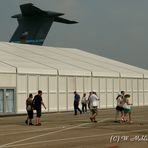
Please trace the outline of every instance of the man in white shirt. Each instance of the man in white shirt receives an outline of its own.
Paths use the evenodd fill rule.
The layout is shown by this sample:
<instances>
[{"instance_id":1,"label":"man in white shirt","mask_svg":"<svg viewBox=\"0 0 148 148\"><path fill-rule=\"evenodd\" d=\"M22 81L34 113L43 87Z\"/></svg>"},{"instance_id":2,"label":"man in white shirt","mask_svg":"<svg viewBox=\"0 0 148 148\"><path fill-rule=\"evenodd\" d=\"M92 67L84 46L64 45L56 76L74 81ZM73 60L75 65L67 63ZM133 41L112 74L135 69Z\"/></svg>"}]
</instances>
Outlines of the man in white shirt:
<instances>
[{"instance_id":1,"label":"man in white shirt","mask_svg":"<svg viewBox=\"0 0 148 148\"><path fill-rule=\"evenodd\" d=\"M97 122L96 119L97 111L98 105L98 101L99 99L95 92L92 92L92 93L89 98L88 100L89 102L89 108L92 113L91 117L90 118L91 122Z\"/></svg>"}]
</instances>

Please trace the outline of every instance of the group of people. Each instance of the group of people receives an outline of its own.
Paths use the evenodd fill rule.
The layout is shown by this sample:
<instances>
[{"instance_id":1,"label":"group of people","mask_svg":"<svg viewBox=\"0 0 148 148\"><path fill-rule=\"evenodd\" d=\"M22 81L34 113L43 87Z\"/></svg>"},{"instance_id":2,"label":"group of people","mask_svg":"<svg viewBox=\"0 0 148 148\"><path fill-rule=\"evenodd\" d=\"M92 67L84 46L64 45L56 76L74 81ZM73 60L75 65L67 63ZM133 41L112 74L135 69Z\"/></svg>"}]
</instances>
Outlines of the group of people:
<instances>
[{"instance_id":1,"label":"group of people","mask_svg":"<svg viewBox=\"0 0 148 148\"><path fill-rule=\"evenodd\" d=\"M116 113L115 118L115 122L119 122L118 121L117 119L119 115L119 119L120 123L125 122L127 121L126 116L128 113L129 117L129 123L132 123L133 122L132 119L131 115L132 111L132 110L131 106L133 105L131 101L130 95L129 94L125 94L125 91L121 91L121 94L118 95L116 99L117 100Z\"/></svg>"},{"instance_id":2,"label":"group of people","mask_svg":"<svg viewBox=\"0 0 148 148\"><path fill-rule=\"evenodd\" d=\"M75 90L74 93L74 114L77 115L77 109L80 113L81 115L83 111L83 113L86 112L87 112L87 105L90 110L92 114L91 114L90 118L91 122L97 122L96 119L98 104L99 99L96 93L96 92L93 91L89 93L89 96L87 100L86 93L84 93L82 98L81 101L82 106L82 110L79 108L80 96Z\"/></svg>"},{"instance_id":3,"label":"group of people","mask_svg":"<svg viewBox=\"0 0 148 148\"><path fill-rule=\"evenodd\" d=\"M100 100L96 93L97 92L91 91L93 92L89 92L89 96L87 97L85 92L82 97L81 99L80 96L75 90L74 92L74 115L77 115L77 111L81 112L79 113L81 114L87 112L87 106L91 112L90 121L93 122L97 122L96 119L97 112L98 108L98 101ZM34 110L36 110L36 126L40 126L41 124L41 104L46 110L46 107L43 101L42 96L42 91L40 90L38 90L38 94L34 96L34 99L32 94L29 94L29 96L26 101L27 118L24 122L28 125L34 125L32 122ZM115 122L118 122L117 118L119 117L121 119L118 121L122 122L126 122L126 116L128 113L129 117L129 123L132 123L131 114L132 110L131 107L132 103L129 94L125 94L124 90L123 92L122 90L121 92L116 98L117 104L116 109ZM79 107L80 102L81 100L82 110Z\"/></svg>"},{"instance_id":4,"label":"group of people","mask_svg":"<svg viewBox=\"0 0 148 148\"><path fill-rule=\"evenodd\" d=\"M36 111L36 124L35 124L36 126L40 126L41 124L41 105L43 105L43 106L46 110L46 107L42 99L42 91L40 90L38 90L38 94L34 96L34 99L33 96L30 92L28 99L27 97L26 101L26 105L27 115L27 119L25 121L26 124L29 125L34 125L32 122L33 117L33 113L35 109Z\"/></svg>"},{"instance_id":5,"label":"group of people","mask_svg":"<svg viewBox=\"0 0 148 148\"><path fill-rule=\"evenodd\" d=\"M86 97L86 93L83 94L82 99L80 99L80 96L75 90L74 95L74 114L77 115L77 111L81 112L79 113L81 114L85 112L87 112L87 105L88 107L92 114L91 114L90 118L91 122L97 122L96 119L98 105L98 101L99 99L96 93L97 92L90 92L88 98ZM115 118L115 122L121 122L119 123L127 122L127 121L126 117L128 113L129 119L129 123L133 123L131 115L132 111L132 107L131 106L133 105L131 101L130 95L129 94L125 94L125 91L121 91L121 92L116 98L117 103L116 110ZM81 104L78 102L81 102L82 107L82 111L79 107L79 104ZM119 121L117 120L118 118L119 116Z\"/></svg>"}]
</instances>

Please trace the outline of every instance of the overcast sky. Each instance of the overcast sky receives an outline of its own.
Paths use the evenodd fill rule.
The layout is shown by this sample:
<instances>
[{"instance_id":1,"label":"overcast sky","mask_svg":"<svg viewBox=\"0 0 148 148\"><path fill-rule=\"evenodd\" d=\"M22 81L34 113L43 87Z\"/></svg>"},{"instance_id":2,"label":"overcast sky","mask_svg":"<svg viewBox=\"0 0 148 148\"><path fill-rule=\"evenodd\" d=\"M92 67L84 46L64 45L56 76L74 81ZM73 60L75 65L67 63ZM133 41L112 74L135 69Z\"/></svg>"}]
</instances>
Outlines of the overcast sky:
<instances>
[{"instance_id":1,"label":"overcast sky","mask_svg":"<svg viewBox=\"0 0 148 148\"><path fill-rule=\"evenodd\" d=\"M20 13L19 5L30 2L41 9L65 13L64 18L80 22L78 24L68 25L54 22L52 26L45 41L44 45L48 46L65 47L77 48L83 50L106 57L110 58L139 67L143 68L148 69L148 18L148 0L0 0L0 41L8 41L14 32L17 26L17 21L10 17L15 14Z\"/></svg>"}]
</instances>

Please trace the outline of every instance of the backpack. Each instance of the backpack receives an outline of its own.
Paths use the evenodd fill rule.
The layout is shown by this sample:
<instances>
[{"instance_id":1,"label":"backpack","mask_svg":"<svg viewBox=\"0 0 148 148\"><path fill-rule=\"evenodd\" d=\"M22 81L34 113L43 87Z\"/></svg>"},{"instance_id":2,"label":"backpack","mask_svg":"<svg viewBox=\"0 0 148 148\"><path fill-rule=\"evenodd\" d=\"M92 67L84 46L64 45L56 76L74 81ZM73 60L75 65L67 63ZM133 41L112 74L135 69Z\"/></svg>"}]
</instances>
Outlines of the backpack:
<instances>
[{"instance_id":1,"label":"backpack","mask_svg":"<svg viewBox=\"0 0 148 148\"><path fill-rule=\"evenodd\" d=\"M33 109L36 109L37 105L36 100L36 96L35 96L32 102L32 105Z\"/></svg>"}]
</instances>

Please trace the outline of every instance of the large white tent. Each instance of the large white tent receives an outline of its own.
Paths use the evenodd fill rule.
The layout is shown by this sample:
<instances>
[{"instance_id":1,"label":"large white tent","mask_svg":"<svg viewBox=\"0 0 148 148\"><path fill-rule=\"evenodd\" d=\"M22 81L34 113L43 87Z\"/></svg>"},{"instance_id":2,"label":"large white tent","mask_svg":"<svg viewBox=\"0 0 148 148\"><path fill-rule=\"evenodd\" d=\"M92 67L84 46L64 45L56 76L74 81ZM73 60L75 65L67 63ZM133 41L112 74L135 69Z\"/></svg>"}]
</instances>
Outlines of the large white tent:
<instances>
[{"instance_id":1,"label":"large white tent","mask_svg":"<svg viewBox=\"0 0 148 148\"><path fill-rule=\"evenodd\" d=\"M139 106L148 105L148 70L146 70L133 66L103 57L86 52L78 49L68 48L51 47L20 44L10 43L4 42L0 42L0 114L6 114L15 113L17 114L26 112L25 107L25 102L27 97L29 93L33 93L34 96L40 88L43 92L43 99L48 109L44 112L61 111L68 111L73 110L73 92L76 90L81 96L85 92L88 94L91 90L96 91L100 99L99 108L111 108L115 107L116 103L115 99L118 93L122 90L124 90L132 96L134 106Z\"/></svg>"}]
</instances>

